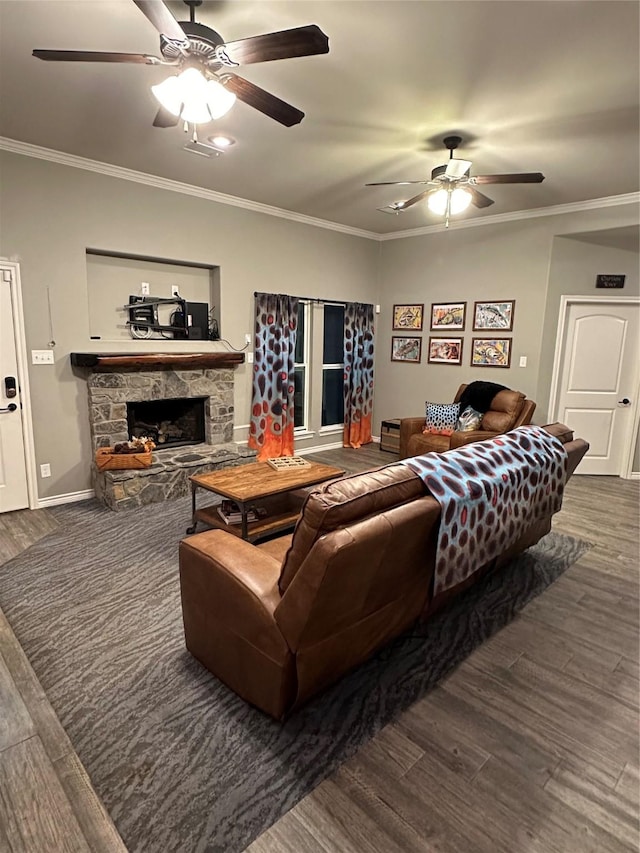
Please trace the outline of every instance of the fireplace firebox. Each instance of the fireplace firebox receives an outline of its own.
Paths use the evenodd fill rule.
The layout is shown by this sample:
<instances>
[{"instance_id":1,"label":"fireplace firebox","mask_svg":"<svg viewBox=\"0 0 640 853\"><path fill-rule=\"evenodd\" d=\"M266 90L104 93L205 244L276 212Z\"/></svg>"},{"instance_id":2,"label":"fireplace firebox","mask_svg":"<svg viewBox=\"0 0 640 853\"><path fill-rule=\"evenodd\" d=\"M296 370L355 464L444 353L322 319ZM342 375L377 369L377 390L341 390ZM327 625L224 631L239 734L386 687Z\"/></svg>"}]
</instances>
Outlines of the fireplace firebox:
<instances>
[{"instance_id":1,"label":"fireplace firebox","mask_svg":"<svg viewBox=\"0 0 640 853\"><path fill-rule=\"evenodd\" d=\"M158 448L197 444L205 441L205 402L208 397L194 397L190 398L171 398L149 401L127 402L127 417L128 431L131 438L145 436L152 438Z\"/></svg>"}]
</instances>

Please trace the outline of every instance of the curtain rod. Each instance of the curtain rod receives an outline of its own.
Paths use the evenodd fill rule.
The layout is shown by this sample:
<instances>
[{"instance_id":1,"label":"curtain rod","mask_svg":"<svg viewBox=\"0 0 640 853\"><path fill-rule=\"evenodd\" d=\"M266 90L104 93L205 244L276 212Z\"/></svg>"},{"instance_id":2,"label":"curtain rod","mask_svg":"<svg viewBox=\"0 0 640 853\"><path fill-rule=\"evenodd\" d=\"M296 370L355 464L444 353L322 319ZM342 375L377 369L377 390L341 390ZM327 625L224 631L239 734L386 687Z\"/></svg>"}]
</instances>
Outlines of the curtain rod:
<instances>
[{"instance_id":1,"label":"curtain rod","mask_svg":"<svg viewBox=\"0 0 640 853\"><path fill-rule=\"evenodd\" d=\"M340 301L321 298L315 298L303 296L298 296L297 298L302 301L311 302L322 304L336 305L345 306L349 300L342 300ZM257 297L259 292L254 291L254 298Z\"/></svg>"}]
</instances>

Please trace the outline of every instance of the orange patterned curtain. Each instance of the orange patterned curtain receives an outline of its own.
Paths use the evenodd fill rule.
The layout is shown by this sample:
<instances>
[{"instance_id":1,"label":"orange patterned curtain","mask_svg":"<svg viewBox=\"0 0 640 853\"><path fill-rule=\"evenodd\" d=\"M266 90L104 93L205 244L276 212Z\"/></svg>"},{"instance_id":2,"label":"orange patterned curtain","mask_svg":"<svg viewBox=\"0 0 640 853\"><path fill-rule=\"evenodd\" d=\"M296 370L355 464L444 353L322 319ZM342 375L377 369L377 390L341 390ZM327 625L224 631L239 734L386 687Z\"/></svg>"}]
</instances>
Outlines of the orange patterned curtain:
<instances>
[{"instance_id":1,"label":"orange patterned curtain","mask_svg":"<svg viewBox=\"0 0 640 853\"><path fill-rule=\"evenodd\" d=\"M356 448L372 441L371 427L372 423L374 343L374 312L373 305L357 303L347 303L345 307L344 370L344 400L345 420L342 446Z\"/></svg>"},{"instance_id":2,"label":"orange patterned curtain","mask_svg":"<svg viewBox=\"0 0 640 853\"><path fill-rule=\"evenodd\" d=\"M258 450L257 458L260 462L268 458L294 455L294 361L299 298L285 295L257 293L256 298L256 312L252 410L248 447Z\"/></svg>"}]
</instances>

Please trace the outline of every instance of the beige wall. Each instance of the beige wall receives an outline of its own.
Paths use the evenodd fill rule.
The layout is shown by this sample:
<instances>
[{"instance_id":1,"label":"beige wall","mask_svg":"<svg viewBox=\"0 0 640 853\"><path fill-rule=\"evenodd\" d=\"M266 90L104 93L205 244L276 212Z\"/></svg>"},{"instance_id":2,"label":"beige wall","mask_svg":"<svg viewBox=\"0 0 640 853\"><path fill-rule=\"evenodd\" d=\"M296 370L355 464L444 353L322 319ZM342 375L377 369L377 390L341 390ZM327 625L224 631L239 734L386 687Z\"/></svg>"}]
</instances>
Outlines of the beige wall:
<instances>
[{"instance_id":1,"label":"beige wall","mask_svg":"<svg viewBox=\"0 0 640 853\"><path fill-rule=\"evenodd\" d=\"M54 334L56 364L30 368L36 464L51 463L52 478L38 481L40 498L88 490L91 455L85 379L70 368L70 351L110 351L114 345L90 340L86 248L186 261L220 267L222 335L240 349L253 323L253 294L255 290L380 303L376 332L374 434L382 419L422 413L425 399L449 401L460 383L483 378L521 389L538 402L537 423L545 420L560 293L595 292L593 272L624 272L613 259L575 241L555 237L639 223L636 204L467 228L455 228L428 235L378 242L28 157L0 152L0 255L20 262L28 349L45 349ZM516 299L512 368L507 370L469 367L473 301ZM430 302L460 300L469 303L462 367L426 364ZM405 302L423 302L426 316L422 364L390 363L392 305ZM245 439L252 383L249 365L237 369L235 404L236 440ZM118 351L157 351L157 344L123 339ZM626 294L639 292L637 271L628 270ZM203 349L203 343L182 342L182 351ZM322 442L316 435L299 444L300 448ZM51 300L53 333L48 324L48 294ZM517 367L521 354L528 357L527 368ZM223 343L208 343L207 349L224 350Z\"/></svg>"},{"instance_id":2,"label":"beige wall","mask_svg":"<svg viewBox=\"0 0 640 853\"><path fill-rule=\"evenodd\" d=\"M546 417L549 401L551 376L553 368L554 351L558 330L558 320L561 295L617 296L640 296L639 256L637 252L623 251L619 249L590 244L580 240L558 236L553 241L543 333L540 371L537 394ZM596 277L600 273L624 274L626 278L624 288L615 290L595 289Z\"/></svg>"},{"instance_id":3,"label":"beige wall","mask_svg":"<svg viewBox=\"0 0 640 853\"><path fill-rule=\"evenodd\" d=\"M146 256L190 261L220 267L222 325L224 336L237 348L244 346L244 335L253 329L253 294L255 290L371 302L376 290L378 244L373 241L74 168L0 151L1 196L0 201L0 254L20 262L25 320L27 349L46 349L51 336L47 307L47 289L51 299L55 360L54 366L29 367L37 465L51 463L52 478L38 481L39 498L72 493L90 488L89 468L91 457L85 380L70 367L69 354L73 351L113 351L114 345L90 340L86 256L86 247ZM236 370L235 422L238 427L248 424L252 369L245 364ZM158 345L133 340L118 342L117 351L158 351ZM201 342L183 342L181 351L204 349ZM207 349L224 350L223 343L209 343ZM247 430L237 429L236 439L244 438Z\"/></svg>"},{"instance_id":4,"label":"beige wall","mask_svg":"<svg viewBox=\"0 0 640 853\"><path fill-rule=\"evenodd\" d=\"M381 254L379 303L382 309L376 328L376 390L374 422L377 428L382 419L423 414L425 399L437 402L451 401L460 383L478 379L497 382L522 391L539 404L534 419L538 424L546 421L558 306L561 293L596 292L593 268L606 261L606 267L596 272L625 272L610 267L609 260L598 253L591 255L593 264L574 273L554 276L550 287L549 270L554 269L555 235L620 227L638 223L639 212L636 204L629 205L466 228L452 228L427 235L383 241ZM510 369L470 367L471 339L483 335L472 331L473 301L516 299L511 365ZM428 364L426 353L429 334L429 322L431 302L467 301L467 309L462 366ZM425 303L425 322L422 363L418 365L390 362L393 303ZM636 273L627 265L629 277L625 294L638 293L637 262ZM518 367L520 356L527 356L527 368ZM576 243L578 258L582 244Z\"/></svg>"}]
</instances>

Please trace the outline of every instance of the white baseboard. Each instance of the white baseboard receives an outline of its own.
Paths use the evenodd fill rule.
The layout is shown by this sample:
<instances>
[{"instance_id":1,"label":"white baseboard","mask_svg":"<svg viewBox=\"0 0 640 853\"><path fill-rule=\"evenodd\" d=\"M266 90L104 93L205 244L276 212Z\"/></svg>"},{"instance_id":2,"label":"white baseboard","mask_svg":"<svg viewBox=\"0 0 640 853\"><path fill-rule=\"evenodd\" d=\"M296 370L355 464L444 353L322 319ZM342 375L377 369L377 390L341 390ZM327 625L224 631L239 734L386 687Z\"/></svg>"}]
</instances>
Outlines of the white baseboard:
<instances>
[{"instance_id":1,"label":"white baseboard","mask_svg":"<svg viewBox=\"0 0 640 853\"><path fill-rule=\"evenodd\" d=\"M302 449L296 449L296 455L301 455L301 456L328 450L342 449L344 444L340 441L310 447L306 447Z\"/></svg>"},{"instance_id":2,"label":"white baseboard","mask_svg":"<svg viewBox=\"0 0 640 853\"><path fill-rule=\"evenodd\" d=\"M58 495L46 498L42 498L38 500L37 508L48 508L59 505L87 500L96 497L93 489Z\"/></svg>"},{"instance_id":3,"label":"white baseboard","mask_svg":"<svg viewBox=\"0 0 640 853\"><path fill-rule=\"evenodd\" d=\"M632 472L628 475L627 479L636 480L640 480L640 472Z\"/></svg>"},{"instance_id":4,"label":"white baseboard","mask_svg":"<svg viewBox=\"0 0 640 853\"><path fill-rule=\"evenodd\" d=\"M297 449L295 451L296 455L305 455L320 452L326 450L342 449L343 445L342 441L323 444ZM248 442L248 439L243 440L239 439L234 442L238 445L247 446ZM372 442L380 444L380 436L372 436ZM306 436L299 436L294 436L294 442ZM309 436L314 435L314 433L310 433Z\"/></svg>"},{"instance_id":5,"label":"white baseboard","mask_svg":"<svg viewBox=\"0 0 640 853\"><path fill-rule=\"evenodd\" d=\"M350 449L348 448L344 448L343 441L340 441L331 443L318 445L301 449L296 449L296 455L304 455L321 452L326 450L345 449ZM380 437L376 436L372 436L372 442L380 444Z\"/></svg>"}]
</instances>

